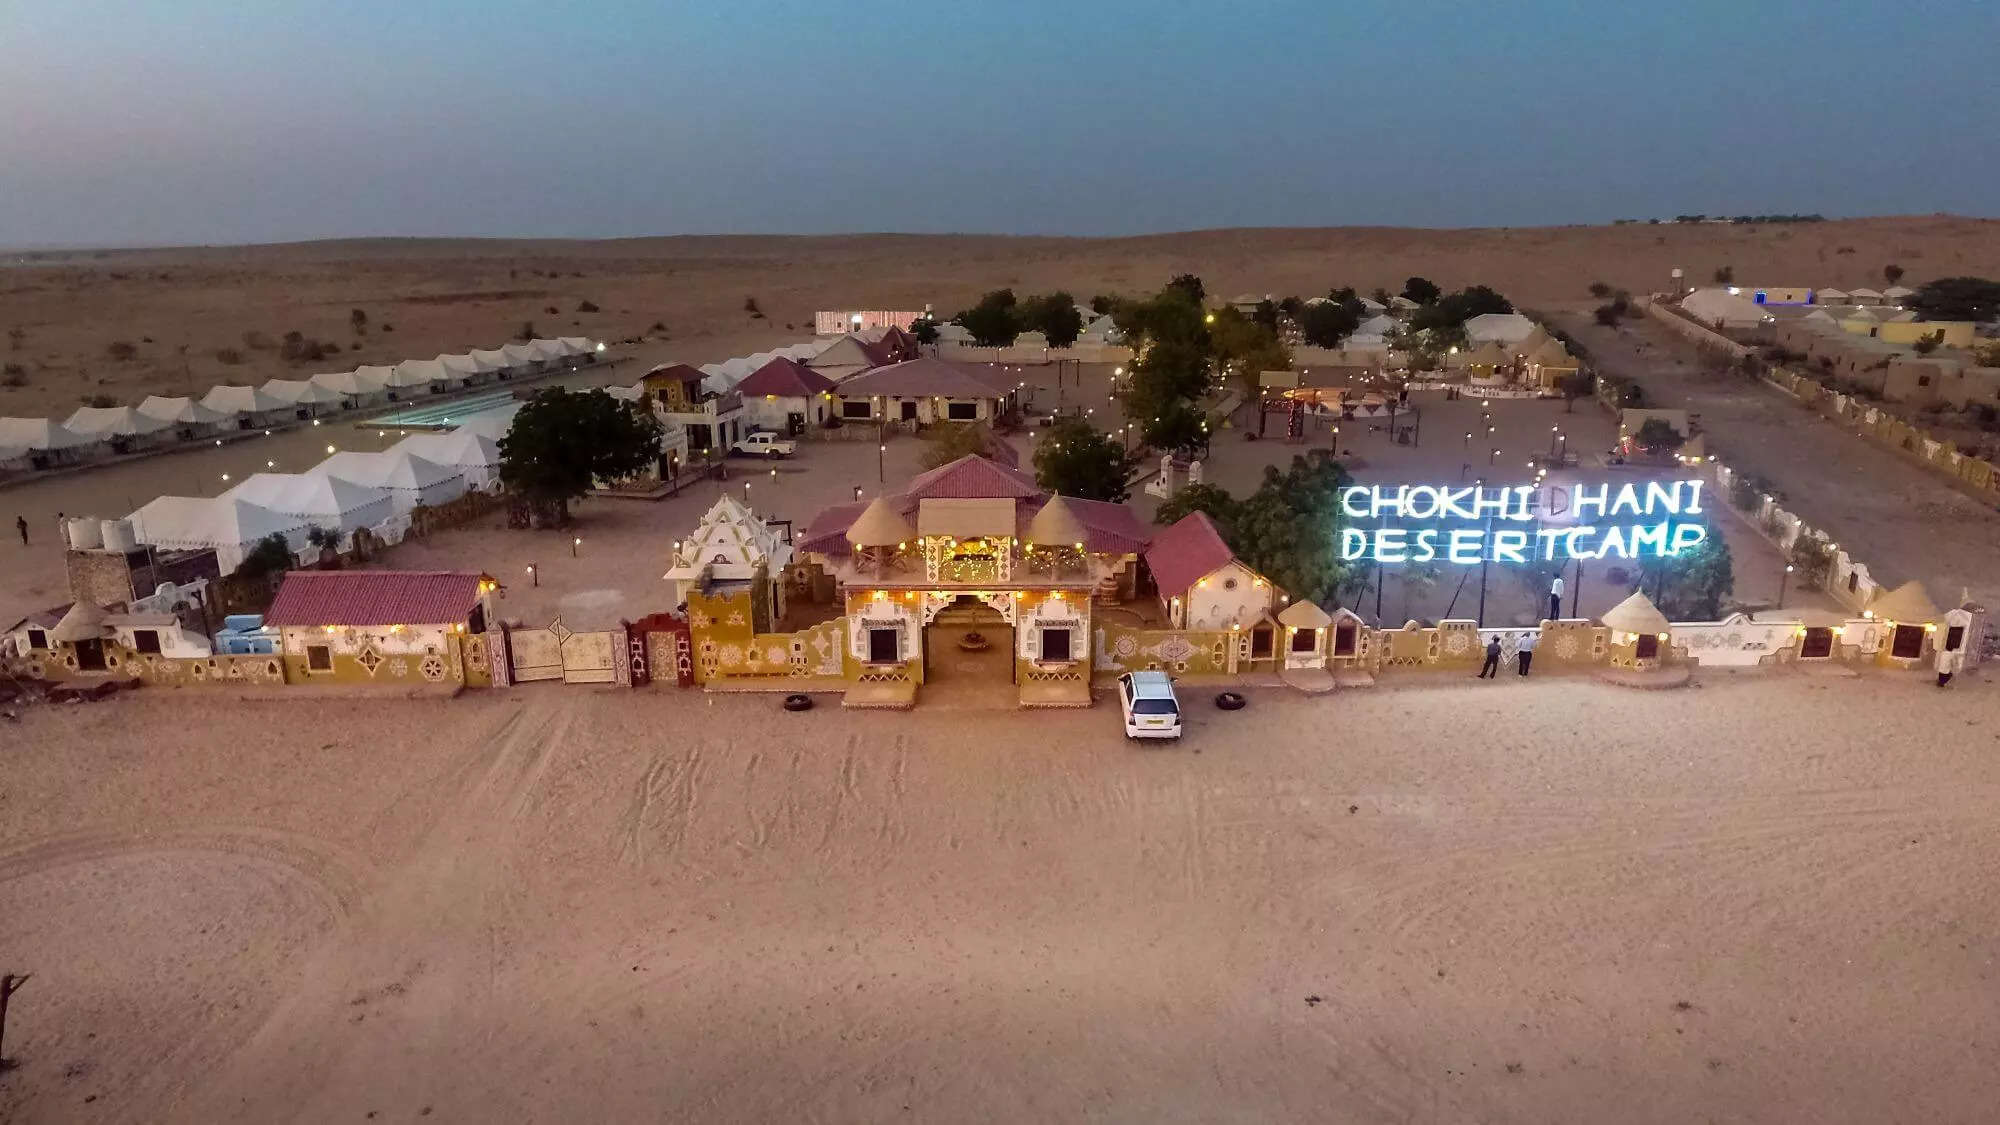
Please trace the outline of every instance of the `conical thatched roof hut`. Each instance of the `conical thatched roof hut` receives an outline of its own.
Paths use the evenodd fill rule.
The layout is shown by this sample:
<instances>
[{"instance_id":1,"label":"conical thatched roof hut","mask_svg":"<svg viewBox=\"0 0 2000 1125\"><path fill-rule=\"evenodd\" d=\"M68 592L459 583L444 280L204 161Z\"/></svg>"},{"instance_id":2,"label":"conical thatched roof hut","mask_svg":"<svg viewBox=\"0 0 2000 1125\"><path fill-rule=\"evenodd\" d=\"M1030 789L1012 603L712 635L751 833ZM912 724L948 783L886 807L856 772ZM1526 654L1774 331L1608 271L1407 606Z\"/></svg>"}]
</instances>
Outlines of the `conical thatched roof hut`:
<instances>
[{"instance_id":1,"label":"conical thatched roof hut","mask_svg":"<svg viewBox=\"0 0 2000 1125\"><path fill-rule=\"evenodd\" d=\"M1290 604L1278 614L1278 621L1287 627L1317 629L1328 628L1332 623L1332 619L1321 607L1310 601L1303 600Z\"/></svg>"},{"instance_id":2,"label":"conical thatched roof hut","mask_svg":"<svg viewBox=\"0 0 2000 1125\"><path fill-rule=\"evenodd\" d=\"M1933 623L1942 620L1943 614L1932 601L1920 582L1912 580L1883 595L1878 596L1868 607L1877 620L1906 624Z\"/></svg>"},{"instance_id":3,"label":"conical thatched roof hut","mask_svg":"<svg viewBox=\"0 0 2000 1125\"><path fill-rule=\"evenodd\" d=\"M1600 623L1614 631L1637 634L1661 634L1669 631L1670 623L1641 591L1636 591L1603 615Z\"/></svg>"},{"instance_id":4,"label":"conical thatched roof hut","mask_svg":"<svg viewBox=\"0 0 2000 1125\"><path fill-rule=\"evenodd\" d=\"M106 615L103 609L90 601L79 601L71 607L49 633L51 641L72 643L85 640L102 639L111 635L111 629L105 623Z\"/></svg>"},{"instance_id":5,"label":"conical thatched roof hut","mask_svg":"<svg viewBox=\"0 0 2000 1125\"><path fill-rule=\"evenodd\" d=\"M884 498L877 496L847 529L846 538L854 547L894 547L916 537L916 531Z\"/></svg>"},{"instance_id":6,"label":"conical thatched roof hut","mask_svg":"<svg viewBox=\"0 0 2000 1125\"><path fill-rule=\"evenodd\" d=\"M1027 531L1027 542L1047 546L1066 546L1084 541L1087 537L1086 530L1072 508L1059 493L1049 499L1030 521Z\"/></svg>"}]
</instances>

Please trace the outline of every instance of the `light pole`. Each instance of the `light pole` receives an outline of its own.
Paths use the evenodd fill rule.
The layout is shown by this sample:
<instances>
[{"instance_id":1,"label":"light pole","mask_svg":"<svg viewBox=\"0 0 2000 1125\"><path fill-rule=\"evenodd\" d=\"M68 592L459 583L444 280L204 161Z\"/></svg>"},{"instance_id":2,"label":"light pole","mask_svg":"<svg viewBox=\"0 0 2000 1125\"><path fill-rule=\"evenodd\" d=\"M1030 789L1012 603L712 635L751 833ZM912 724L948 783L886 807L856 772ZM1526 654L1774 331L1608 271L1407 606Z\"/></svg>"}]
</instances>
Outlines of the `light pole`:
<instances>
[{"instance_id":1,"label":"light pole","mask_svg":"<svg viewBox=\"0 0 2000 1125\"><path fill-rule=\"evenodd\" d=\"M853 486L853 500L858 503L862 497L862 488L859 486Z\"/></svg>"},{"instance_id":2,"label":"light pole","mask_svg":"<svg viewBox=\"0 0 2000 1125\"><path fill-rule=\"evenodd\" d=\"M535 587L539 587L539 576L536 564L530 563L526 568L531 580L531 585Z\"/></svg>"},{"instance_id":3,"label":"light pole","mask_svg":"<svg viewBox=\"0 0 2000 1125\"><path fill-rule=\"evenodd\" d=\"M885 483L886 479L886 470L885 466L886 450L886 443L878 444L878 483Z\"/></svg>"},{"instance_id":4,"label":"light pole","mask_svg":"<svg viewBox=\"0 0 2000 1125\"><path fill-rule=\"evenodd\" d=\"M581 542L581 537L573 537L572 542L572 554L573 558L577 557Z\"/></svg>"},{"instance_id":5,"label":"light pole","mask_svg":"<svg viewBox=\"0 0 2000 1125\"><path fill-rule=\"evenodd\" d=\"M1794 569L1794 565L1787 563L1781 575L1781 583L1776 606L1781 609L1783 605L1789 578Z\"/></svg>"},{"instance_id":6,"label":"light pole","mask_svg":"<svg viewBox=\"0 0 2000 1125\"><path fill-rule=\"evenodd\" d=\"M1552 457L1555 453L1559 432L1559 426L1551 426L1550 453Z\"/></svg>"}]
</instances>

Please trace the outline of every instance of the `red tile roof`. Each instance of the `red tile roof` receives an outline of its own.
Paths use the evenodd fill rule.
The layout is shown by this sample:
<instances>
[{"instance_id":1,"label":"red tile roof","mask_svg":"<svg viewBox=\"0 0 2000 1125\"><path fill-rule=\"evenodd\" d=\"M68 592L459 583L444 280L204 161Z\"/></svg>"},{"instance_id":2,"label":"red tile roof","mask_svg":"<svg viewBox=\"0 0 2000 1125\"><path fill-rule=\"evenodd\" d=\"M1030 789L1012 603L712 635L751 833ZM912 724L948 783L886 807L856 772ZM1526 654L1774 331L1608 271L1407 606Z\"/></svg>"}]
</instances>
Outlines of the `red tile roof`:
<instances>
[{"instance_id":1,"label":"red tile roof","mask_svg":"<svg viewBox=\"0 0 2000 1125\"><path fill-rule=\"evenodd\" d=\"M1169 598L1182 595L1199 580L1232 561L1235 556L1206 513L1195 511L1180 519L1154 538L1144 555L1160 595Z\"/></svg>"},{"instance_id":2,"label":"red tile roof","mask_svg":"<svg viewBox=\"0 0 2000 1125\"><path fill-rule=\"evenodd\" d=\"M335 625L367 626L456 624L466 621L479 599L479 585L485 576L475 573L400 571L295 571L287 574L264 621L271 626L312 626Z\"/></svg>"},{"instance_id":3,"label":"red tile roof","mask_svg":"<svg viewBox=\"0 0 2000 1125\"><path fill-rule=\"evenodd\" d=\"M1038 497L1043 494L1032 477L1017 469L1002 465L974 454L970 454L913 478L906 487L905 493L912 498L1021 498Z\"/></svg>"},{"instance_id":4,"label":"red tile roof","mask_svg":"<svg viewBox=\"0 0 2000 1125\"><path fill-rule=\"evenodd\" d=\"M877 396L911 398L929 397L995 399L1004 397L1013 384L1003 384L980 369L930 357L925 357L877 367L849 377L840 384L838 393L850 398Z\"/></svg>"},{"instance_id":5,"label":"red tile roof","mask_svg":"<svg viewBox=\"0 0 2000 1125\"><path fill-rule=\"evenodd\" d=\"M705 376L699 369L684 363L661 364L648 370L642 378L660 382L669 380L682 383L691 382L700 382Z\"/></svg>"},{"instance_id":6,"label":"red tile roof","mask_svg":"<svg viewBox=\"0 0 2000 1125\"><path fill-rule=\"evenodd\" d=\"M836 384L824 375L788 358L776 357L753 372L733 389L744 398L771 395L783 397L809 397L833 389Z\"/></svg>"}]
</instances>

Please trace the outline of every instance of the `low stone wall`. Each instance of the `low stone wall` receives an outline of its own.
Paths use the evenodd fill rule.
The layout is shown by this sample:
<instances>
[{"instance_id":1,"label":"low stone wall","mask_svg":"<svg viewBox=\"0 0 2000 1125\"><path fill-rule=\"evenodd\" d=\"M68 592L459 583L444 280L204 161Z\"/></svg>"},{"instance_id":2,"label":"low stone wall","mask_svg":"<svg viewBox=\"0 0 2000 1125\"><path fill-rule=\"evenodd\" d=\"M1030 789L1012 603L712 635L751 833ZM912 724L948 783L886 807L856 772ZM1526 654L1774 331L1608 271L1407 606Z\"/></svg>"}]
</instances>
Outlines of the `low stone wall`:
<instances>
[{"instance_id":1,"label":"low stone wall","mask_svg":"<svg viewBox=\"0 0 2000 1125\"><path fill-rule=\"evenodd\" d=\"M1963 455L1952 442L1936 440L1930 433L1874 405L1829 388L1810 376L1780 367L1766 375L1766 382L1859 437L1870 438L1899 450L1916 459L1927 468L1973 490L1993 496L2000 496L2000 468L1988 461Z\"/></svg>"},{"instance_id":2,"label":"low stone wall","mask_svg":"<svg viewBox=\"0 0 2000 1125\"><path fill-rule=\"evenodd\" d=\"M943 343L936 348L939 358L959 362L1046 365L1060 361L1096 364L1123 364L1131 361L1133 353L1131 348L1121 345L1107 345L1077 344L1067 348L1011 347L988 347Z\"/></svg>"},{"instance_id":3,"label":"low stone wall","mask_svg":"<svg viewBox=\"0 0 2000 1125\"><path fill-rule=\"evenodd\" d=\"M1700 347L1723 351L1737 360L1753 353L1753 348L1736 342L1682 315L1664 303L1652 297L1639 297L1634 301L1646 314Z\"/></svg>"}]
</instances>

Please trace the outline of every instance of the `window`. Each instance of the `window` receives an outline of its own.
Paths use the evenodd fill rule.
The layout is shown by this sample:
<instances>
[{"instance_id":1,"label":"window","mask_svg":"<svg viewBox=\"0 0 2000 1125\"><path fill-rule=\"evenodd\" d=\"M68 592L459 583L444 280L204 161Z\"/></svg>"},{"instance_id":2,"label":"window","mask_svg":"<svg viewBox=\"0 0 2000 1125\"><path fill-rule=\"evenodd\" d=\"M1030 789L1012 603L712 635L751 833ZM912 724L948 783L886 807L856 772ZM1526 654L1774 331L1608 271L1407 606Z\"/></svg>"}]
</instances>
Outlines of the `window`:
<instances>
[{"instance_id":1,"label":"window","mask_svg":"<svg viewBox=\"0 0 2000 1125\"><path fill-rule=\"evenodd\" d=\"M42 629L28 629L27 638L28 645L31 650L46 650L49 646L46 631Z\"/></svg>"},{"instance_id":2,"label":"window","mask_svg":"<svg viewBox=\"0 0 2000 1125\"><path fill-rule=\"evenodd\" d=\"M903 399L900 403L900 416L903 421L916 421L918 417L918 405L916 401Z\"/></svg>"},{"instance_id":3,"label":"window","mask_svg":"<svg viewBox=\"0 0 2000 1125\"><path fill-rule=\"evenodd\" d=\"M1956 651L1961 647L1964 641L1965 627L1958 625L1950 625L1947 630L1946 638L1943 646L1945 651Z\"/></svg>"},{"instance_id":4,"label":"window","mask_svg":"<svg viewBox=\"0 0 2000 1125\"><path fill-rule=\"evenodd\" d=\"M1925 628L1921 625L1900 624L1895 627L1891 652L1892 657L1904 659L1915 659L1921 656Z\"/></svg>"},{"instance_id":5,"label":"window","mask_svg":"<svg viewBox=\"0 0 2000 1125\"><path fill-rule=\"evenodd\" d=\"M873 417L871 403L865 400L843 400L841 407L841 416L845 419L868 419Z\"/></svg>"},{"instance_id":6,"label":"window","mask_svg":"<svg viewBox=\"0 0 2000 1125\"><path fill-rule=\"evenodd\" d=\"M946 408L948 420L963 421L977 420L978 415L978 407L976 402L948 402Z\"/></svg>"},{"instance_id":7,"label":"window","mask_svg":"<svg viewBox=\"0 0 2000 1125\"><path fill-rule=\"evenodd\" d=\"M901 638L901 630L894 628L875 628L868 631L868 658L870 663L885 664L901 662L900 644Z\"/></svg>"},{"instance_id":8,"label":"window","mask_svg":"<svg viewBox=\"0 0 2000 1125\"><path fill-rule=\"evenodd\" d=\"M1847 578L1847 590L1851 593L1858 591L1858 571L1850 571Z\"/></svg>"},{"instance_id":9,"label":"window","mask_svg":"<svg viewBox=\"0 0 2000 1125\"><path fill-rule=\"evenodd\" d=\"M1250 654L1252 659L1263 659L1271 657L1273 653L1274 632L1270 626L1258 626L1252 630Z\"/></svg>"},{"instance_id":10,"label":"window","mask_svg":"<svg viewBox=\"0 0 2000 1125\"><path fill-rule=\"evenodd\" d=\"M1044 662L1067 662L1072 660L1071 631L1067 628L1044 628L1039 632L1040 648L1040 660Z\"/></svg>"},{"instance_id":11,"label":"window","mask_svg":"<svg viewBox=\"0 0 2000 1125\"><path fill-rule=\"evenodd\" d=\"M1928 387L1932 381L1930 375L1919 375L1917 381L1917 385L1921 387Z\"/></svg>"},{"instance_id":12,"label":"window","mask_svg":"<svg viewBox=\"0 0 2000 1125\"><path fill-rule=\"evenodd\" d=\"M330 672L333 667L331 647L327 645L307 645L306 650L306 664L308 672Z\"/></svg>"},{"instance_id":13,"label":"window","mask_svg":"<svg viewBox=\"0 0 2000 1125\"><path fill-rule=\"evenodd\" d=\"M1317 642L1317 629L1311 628L1298 628L1293 631L1290 646L1290 650L1295 653L1311 653L1316 650ZM1352 646L1352 631L1350 627L1348 640L1350 651Z\"/></svg>"},{"instance_id":14,"label":"window","mask_svg":"<svg viewBox=\"0 0 2000 1125\"><path fill-rule=\"evenodd\" d=\"M159 654L161 650L161 644L158 631L154 629L135 629L133 633L133 646L135 652L143 654Z\"/></svg>"},{"instance_id":15,"label":"window","mask_svg":"<svg viewBox=\"0 0 2000 1125\"><path fill-rule=\"evenodd\" d=\"M1656 659L1658 655L1659 641L1657 635L1648 633L1638 635L1636 650L1636 657L1641 660Z\"/></svg>"}]
</instances>

